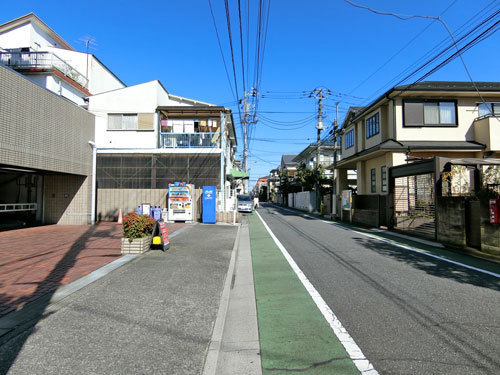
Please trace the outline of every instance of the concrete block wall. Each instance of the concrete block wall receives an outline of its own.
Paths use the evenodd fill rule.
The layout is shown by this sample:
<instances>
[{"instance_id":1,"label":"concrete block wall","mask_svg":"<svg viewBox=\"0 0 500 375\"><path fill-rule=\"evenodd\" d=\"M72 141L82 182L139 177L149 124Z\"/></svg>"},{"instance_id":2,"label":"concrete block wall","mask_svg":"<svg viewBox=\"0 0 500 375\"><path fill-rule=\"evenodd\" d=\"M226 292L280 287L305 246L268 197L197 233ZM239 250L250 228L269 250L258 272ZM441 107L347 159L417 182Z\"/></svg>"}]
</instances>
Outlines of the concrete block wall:
<instances>
[{"instance_id":1,"label":"concrete block wall","mask_svg":"<svg viewBox=\"0 0 500 375\"><path fill-rule=\"evenodd\" d=\"M481 251L500 257L500 224L489 224L489 211L488 200L483 200L485 201L481 201L480 208L481 224L480 222L481 242Z\"/></svg>"},{"instance_id":2,"label":"concrete block wall","mask_svg":"<svg viewBox=\"0 0 500 375\"><path fill-rule=\"evenodd\" d=\"M379 210L369 209L352 209L353 216L352 221L354 223L372 227L379 227Z\"/></svg>"},{"instance_id":3,"label":"concrete block wall","mask_svg":"<svg viewBox=\"0 0 500 375\"><path fill-rule=\"evenodd\" d=\"M466 223L465 218L466 202L464 199L457 197L438 197L437 218L437 240L442 243L460 247L466 246Z\"/></svg>"},{"instance_id":4,"label":"concrete block wall","mask_svg":"<svg viewBox=\"0 0 500 375\"><path fill-rule=\"evenodd\" d=\"M123 215L136 210L137 206L143 203L148 203L155 206L157 205L163 208L167 208L167 201L168 189L97 189L97 208L96 217L97 221L116 221L118 217L120 208L122 209Z\"/></svg>"}]
</instances>

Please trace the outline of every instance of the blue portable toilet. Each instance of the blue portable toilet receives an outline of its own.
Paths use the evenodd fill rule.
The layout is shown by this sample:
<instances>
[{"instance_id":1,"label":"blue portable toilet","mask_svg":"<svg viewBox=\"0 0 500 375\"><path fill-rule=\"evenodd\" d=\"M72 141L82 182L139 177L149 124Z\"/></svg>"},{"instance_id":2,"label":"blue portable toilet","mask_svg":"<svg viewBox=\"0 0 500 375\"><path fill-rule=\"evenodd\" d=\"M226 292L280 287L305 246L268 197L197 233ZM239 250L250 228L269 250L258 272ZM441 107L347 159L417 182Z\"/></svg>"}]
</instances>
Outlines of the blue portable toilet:
<instances>
[{"instance_id":1,"label":"blue portable toilet","mask_svg":"<svg viewBox=\"0 0 500 375\"><path fill-rule=\"evenodd\" d=\"M202 223L216 223L216 186L203 186L202 214Z\"/></svg>"}]
</instances>

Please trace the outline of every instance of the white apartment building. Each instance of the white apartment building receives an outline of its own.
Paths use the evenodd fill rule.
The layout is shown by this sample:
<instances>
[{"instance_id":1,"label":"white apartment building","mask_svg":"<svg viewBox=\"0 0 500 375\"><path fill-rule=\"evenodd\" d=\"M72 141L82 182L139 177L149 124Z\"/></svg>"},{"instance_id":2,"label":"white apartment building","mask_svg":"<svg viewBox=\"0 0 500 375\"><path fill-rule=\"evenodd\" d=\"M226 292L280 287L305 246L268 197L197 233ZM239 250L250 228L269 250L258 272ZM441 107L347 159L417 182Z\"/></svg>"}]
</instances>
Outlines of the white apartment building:
<instances>
[{"instance_id":1,"label":"white apartment building","mask_svg":"<svg viewBox=\"0 0 500 375\"><path fill-rule=\"evenodd\" d=\"M118 78L101 62L92 54L77 51L54 31L34 14L32 13L0 25L0 64L7 66L26 76L31 81L55 93L68 99L78 105L85 107L86 103L85 98L91 95L107 91L125 87L124 83Z\"/></svg>"}]
</instances>

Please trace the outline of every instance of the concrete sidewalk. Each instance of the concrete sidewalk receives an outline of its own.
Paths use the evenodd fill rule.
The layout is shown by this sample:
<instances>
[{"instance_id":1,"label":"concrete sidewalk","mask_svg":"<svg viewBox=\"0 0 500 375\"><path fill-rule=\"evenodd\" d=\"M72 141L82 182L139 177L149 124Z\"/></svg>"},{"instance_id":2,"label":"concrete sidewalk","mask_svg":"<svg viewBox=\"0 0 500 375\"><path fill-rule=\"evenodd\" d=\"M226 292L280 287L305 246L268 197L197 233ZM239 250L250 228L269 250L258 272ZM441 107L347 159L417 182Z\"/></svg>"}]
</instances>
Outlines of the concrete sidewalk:
<instances>
[{"instance_id":1,"label":"concrete sidewalk","mask_svg":"<svg viewBox=\"0 0 500 375\"><path fill-rule=\"evenodd\" d=\"M245 219L240 228L234 253L229 268L218 314L205 364L203 375L258 375L262 374L255 294L249 232L248 224Z\"/></svg>"},{"instance_id":2,"label":"concrete sidewalk","mask_svg":"<svg viewBox=\"0 0 500 375\"><path fill-rule=\"evenodd\" d=\"M52 374L71 374L94 373L117 374L131 373L196 374L202 371L207 349L209 344L238 227L219 225L194 225L171 240L171 248L168 252L151 251L54 304L48 304L42 311L35 326L18 334L0 347L0 373L19 374L35 373Z\"/></svg>"}]
</instances>

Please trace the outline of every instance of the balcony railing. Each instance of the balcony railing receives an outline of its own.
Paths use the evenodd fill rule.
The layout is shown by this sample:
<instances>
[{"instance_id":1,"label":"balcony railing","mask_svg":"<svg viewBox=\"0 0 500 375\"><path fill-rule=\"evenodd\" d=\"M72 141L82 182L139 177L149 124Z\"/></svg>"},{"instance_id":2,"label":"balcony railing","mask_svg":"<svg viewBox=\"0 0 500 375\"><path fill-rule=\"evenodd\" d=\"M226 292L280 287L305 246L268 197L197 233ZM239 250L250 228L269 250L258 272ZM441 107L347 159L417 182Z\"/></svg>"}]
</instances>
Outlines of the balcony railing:
<instances>
[{"instance_id":1,"label":"balcony railing","mask_svg":"<svg viewBox=\"0 0 500 375\"><path fill-rule=\"evenodd\" d=\"M27 69L31 68L48 69L56 69L66 76L85 88L88 86L88 79L65 61L60 58L56 55L50 52L0 52L0 64L6 65L14 69Z\"/></svg>"},{"instance_id":2,"label":"balcony railing","mask_svg":"<svg viewBox=\"0 0 500 375\"><path fill-rule=\"evenodd\" d=\"M163 148L215 148L219 147L220 141L220 133L216 132L211 133L160 133L160 146Z\"/></svg>"}]
</instances>

